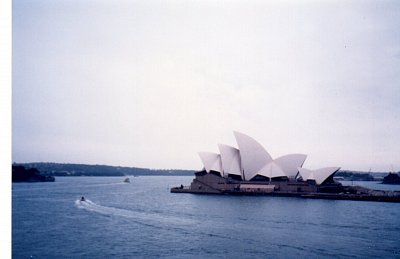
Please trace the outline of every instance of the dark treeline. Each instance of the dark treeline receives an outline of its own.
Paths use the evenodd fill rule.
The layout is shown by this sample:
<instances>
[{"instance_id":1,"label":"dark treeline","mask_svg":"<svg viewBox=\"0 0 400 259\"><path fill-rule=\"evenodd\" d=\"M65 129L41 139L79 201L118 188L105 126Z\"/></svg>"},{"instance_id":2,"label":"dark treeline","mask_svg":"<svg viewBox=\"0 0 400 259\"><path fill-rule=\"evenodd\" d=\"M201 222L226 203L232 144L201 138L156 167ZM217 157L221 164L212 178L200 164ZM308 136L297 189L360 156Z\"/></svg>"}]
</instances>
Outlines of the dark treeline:
<instances>
[{"instance_id":1,"label":"dark treeline","mask_svg":"<svg viewBox=\"0 0 400 259\"><path fill-rule=\"evenodd\" d=\"M190 170L168 169L151 169L131 167L112 166L106 165L98 165L76 164L51 163L43 162L38 162L36 163L15 163L12 165L19 165L23 166L28 169L31 168L35 168L40 171L41 174L48 176L122 176L131 175L142 176L149 175L147 176L156 175L193 175L194 171Z\"/></svg>"},{"instance_id":2,"label":"dark treeline","mask_svg":"<svg viewBox=\"0 0 400 259\"><path fill-rule=\"evenodd\" d=\"M34 168L30 168L26 169L24 166L18 165L13 165L12 168L12 182L54 182L55 180L56 179L52 176L46 175L41 174L38 169Z\"/></svg>"}]
</instances>

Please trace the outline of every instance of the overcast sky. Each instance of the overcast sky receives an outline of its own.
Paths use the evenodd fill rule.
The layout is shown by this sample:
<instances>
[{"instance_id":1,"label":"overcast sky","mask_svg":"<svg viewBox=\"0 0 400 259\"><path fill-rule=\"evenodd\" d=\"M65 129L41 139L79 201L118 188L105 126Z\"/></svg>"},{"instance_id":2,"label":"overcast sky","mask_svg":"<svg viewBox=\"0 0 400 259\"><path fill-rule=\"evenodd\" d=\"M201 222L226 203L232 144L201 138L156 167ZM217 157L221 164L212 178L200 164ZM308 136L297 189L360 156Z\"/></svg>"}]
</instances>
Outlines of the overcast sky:
<instances>
[{"instance_id":1,"label":"overcast sky","mask_svg":"<svg viewBox=\"0 0 400 259\"><path fill-rule=\"evenodd\" d=\"M343 169L382 171L400 170L400 3L396 1L151 1L13 0L13 14L12 159L16 162L52 162L102 164L156 168L202 169L197 151L218 152L218 142L237 147L232 131L236 130L252 136L266 148L273 158L290 153L303 153L309 155L303 167L314 169L327 166L339 166Z\"/></svg>"}]
</instances>

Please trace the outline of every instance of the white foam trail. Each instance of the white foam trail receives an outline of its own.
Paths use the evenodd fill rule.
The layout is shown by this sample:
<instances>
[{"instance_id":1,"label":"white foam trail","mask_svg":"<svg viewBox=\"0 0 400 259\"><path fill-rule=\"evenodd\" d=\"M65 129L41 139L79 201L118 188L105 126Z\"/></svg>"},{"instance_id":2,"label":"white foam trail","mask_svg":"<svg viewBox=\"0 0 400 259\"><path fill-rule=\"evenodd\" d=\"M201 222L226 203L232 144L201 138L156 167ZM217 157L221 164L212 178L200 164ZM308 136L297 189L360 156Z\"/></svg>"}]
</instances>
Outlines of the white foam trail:
<instances>
[{"instance_id":1,"label":"white foam trail","mask_svg":"<svg viewBox=\"0 0 400 259\"><path fill-rule=\"evenodd\" d=\"M181 231L186 233L188 228L189 230L200 223L197 220L162 214L158 213L150 212L144 212L122 209L111 207L103 206L95 203L87 199L84 201L78 200L75 201L75 204L78 208L108 216L116 216L128 218L134 222L140 224L148 226L157 228L172 229L176 231ZM197 232L207 237L212 236L231 239L232 238L226 236L212 233L204 232Z\"/></svg>"},{"instance_id":2,"label":"white foam trail","mask_svg":"<svg viewBox=\"0 0 400 259\"><path fill-rule=\"evenodd\" d=\"M110 215L128 217L136 217L140 216L136 212L128 210L111 207L102 206L95 203L90 200L86 199L85 201L77 200L75 203L77 206L79 208L98 213L105 215Z\"/></svg>"},{"instance_id":3,"label":"white foam trail","mask_svg":"<svg viewBox=\"0 0 400 259\"><path fill-rule=\"evenodd\" d=\"M77 200L76 199L75 204L78 208L108 216L118 216L132 219L140 223L144 224L155 225L162 224L175 225L173 224L185 225L194 224L195 222L193 220L180 218L172 216L163 215L155 213L143 212L136 211L116 208L99 205L91 201L92 200L85 199L85 201Z\"/></svg>"}]
</instances>

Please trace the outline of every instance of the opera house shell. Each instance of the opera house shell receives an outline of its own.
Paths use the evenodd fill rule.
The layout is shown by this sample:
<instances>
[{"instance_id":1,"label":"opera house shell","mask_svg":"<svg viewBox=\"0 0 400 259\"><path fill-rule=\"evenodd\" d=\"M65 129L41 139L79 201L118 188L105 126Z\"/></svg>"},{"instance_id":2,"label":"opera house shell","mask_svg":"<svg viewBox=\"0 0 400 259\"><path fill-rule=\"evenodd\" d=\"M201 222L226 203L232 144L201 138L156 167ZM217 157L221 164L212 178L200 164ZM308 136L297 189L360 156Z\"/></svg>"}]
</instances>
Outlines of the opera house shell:
<instances>
[{"instance_id":1,"label":"opera house shell","mask_svg":"<svg viewBox=\"0 0 400 259\"><path fill-rule=\"evenodd\" d=\"M198 152L204 167L204 171L209 174L215 174L226 178L230 178L242 181L305 181L312 181L319 186L332 177L340 168L338 167L330 167L314 170L306 169L302 167L307 157L305 154L289 154L274 159L261 144L254 139L247 135L239 132L233 132L237 142L238 148L223 144L218 145L220 153L202 152Z\"/></svg>"}]
</instances>

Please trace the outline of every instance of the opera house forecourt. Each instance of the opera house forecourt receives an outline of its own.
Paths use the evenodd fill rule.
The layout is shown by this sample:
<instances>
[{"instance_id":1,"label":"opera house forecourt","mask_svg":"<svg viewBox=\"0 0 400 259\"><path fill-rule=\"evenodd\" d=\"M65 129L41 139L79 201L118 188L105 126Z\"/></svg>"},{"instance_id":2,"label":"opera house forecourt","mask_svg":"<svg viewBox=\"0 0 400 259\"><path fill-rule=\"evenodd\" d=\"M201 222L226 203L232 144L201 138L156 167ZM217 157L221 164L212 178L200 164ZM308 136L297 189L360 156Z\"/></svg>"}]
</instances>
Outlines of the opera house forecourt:
<instances>
[{"instance_id":1,"label":"opera house forecourt","mask_svg":"<svg viewBox=\"0 0 400 259\"><path fill-rule=\"evenodd\" d=\"M341 167L328 167L317 169L307 169L302 167L308 155L302 154L289 154L274 159L262 145L248 135L238 132L234 132L238 148L223 144L217 145L220 153L204 152L198 152L204 166L202 170L195 173L195 177L190 186L171 187L171 193L215 194L248 195L294 196L304 198L339 199L400 202L400 191L378 191L356 186L344 186L332 178Z\"/></svg>"}]
</instances>

